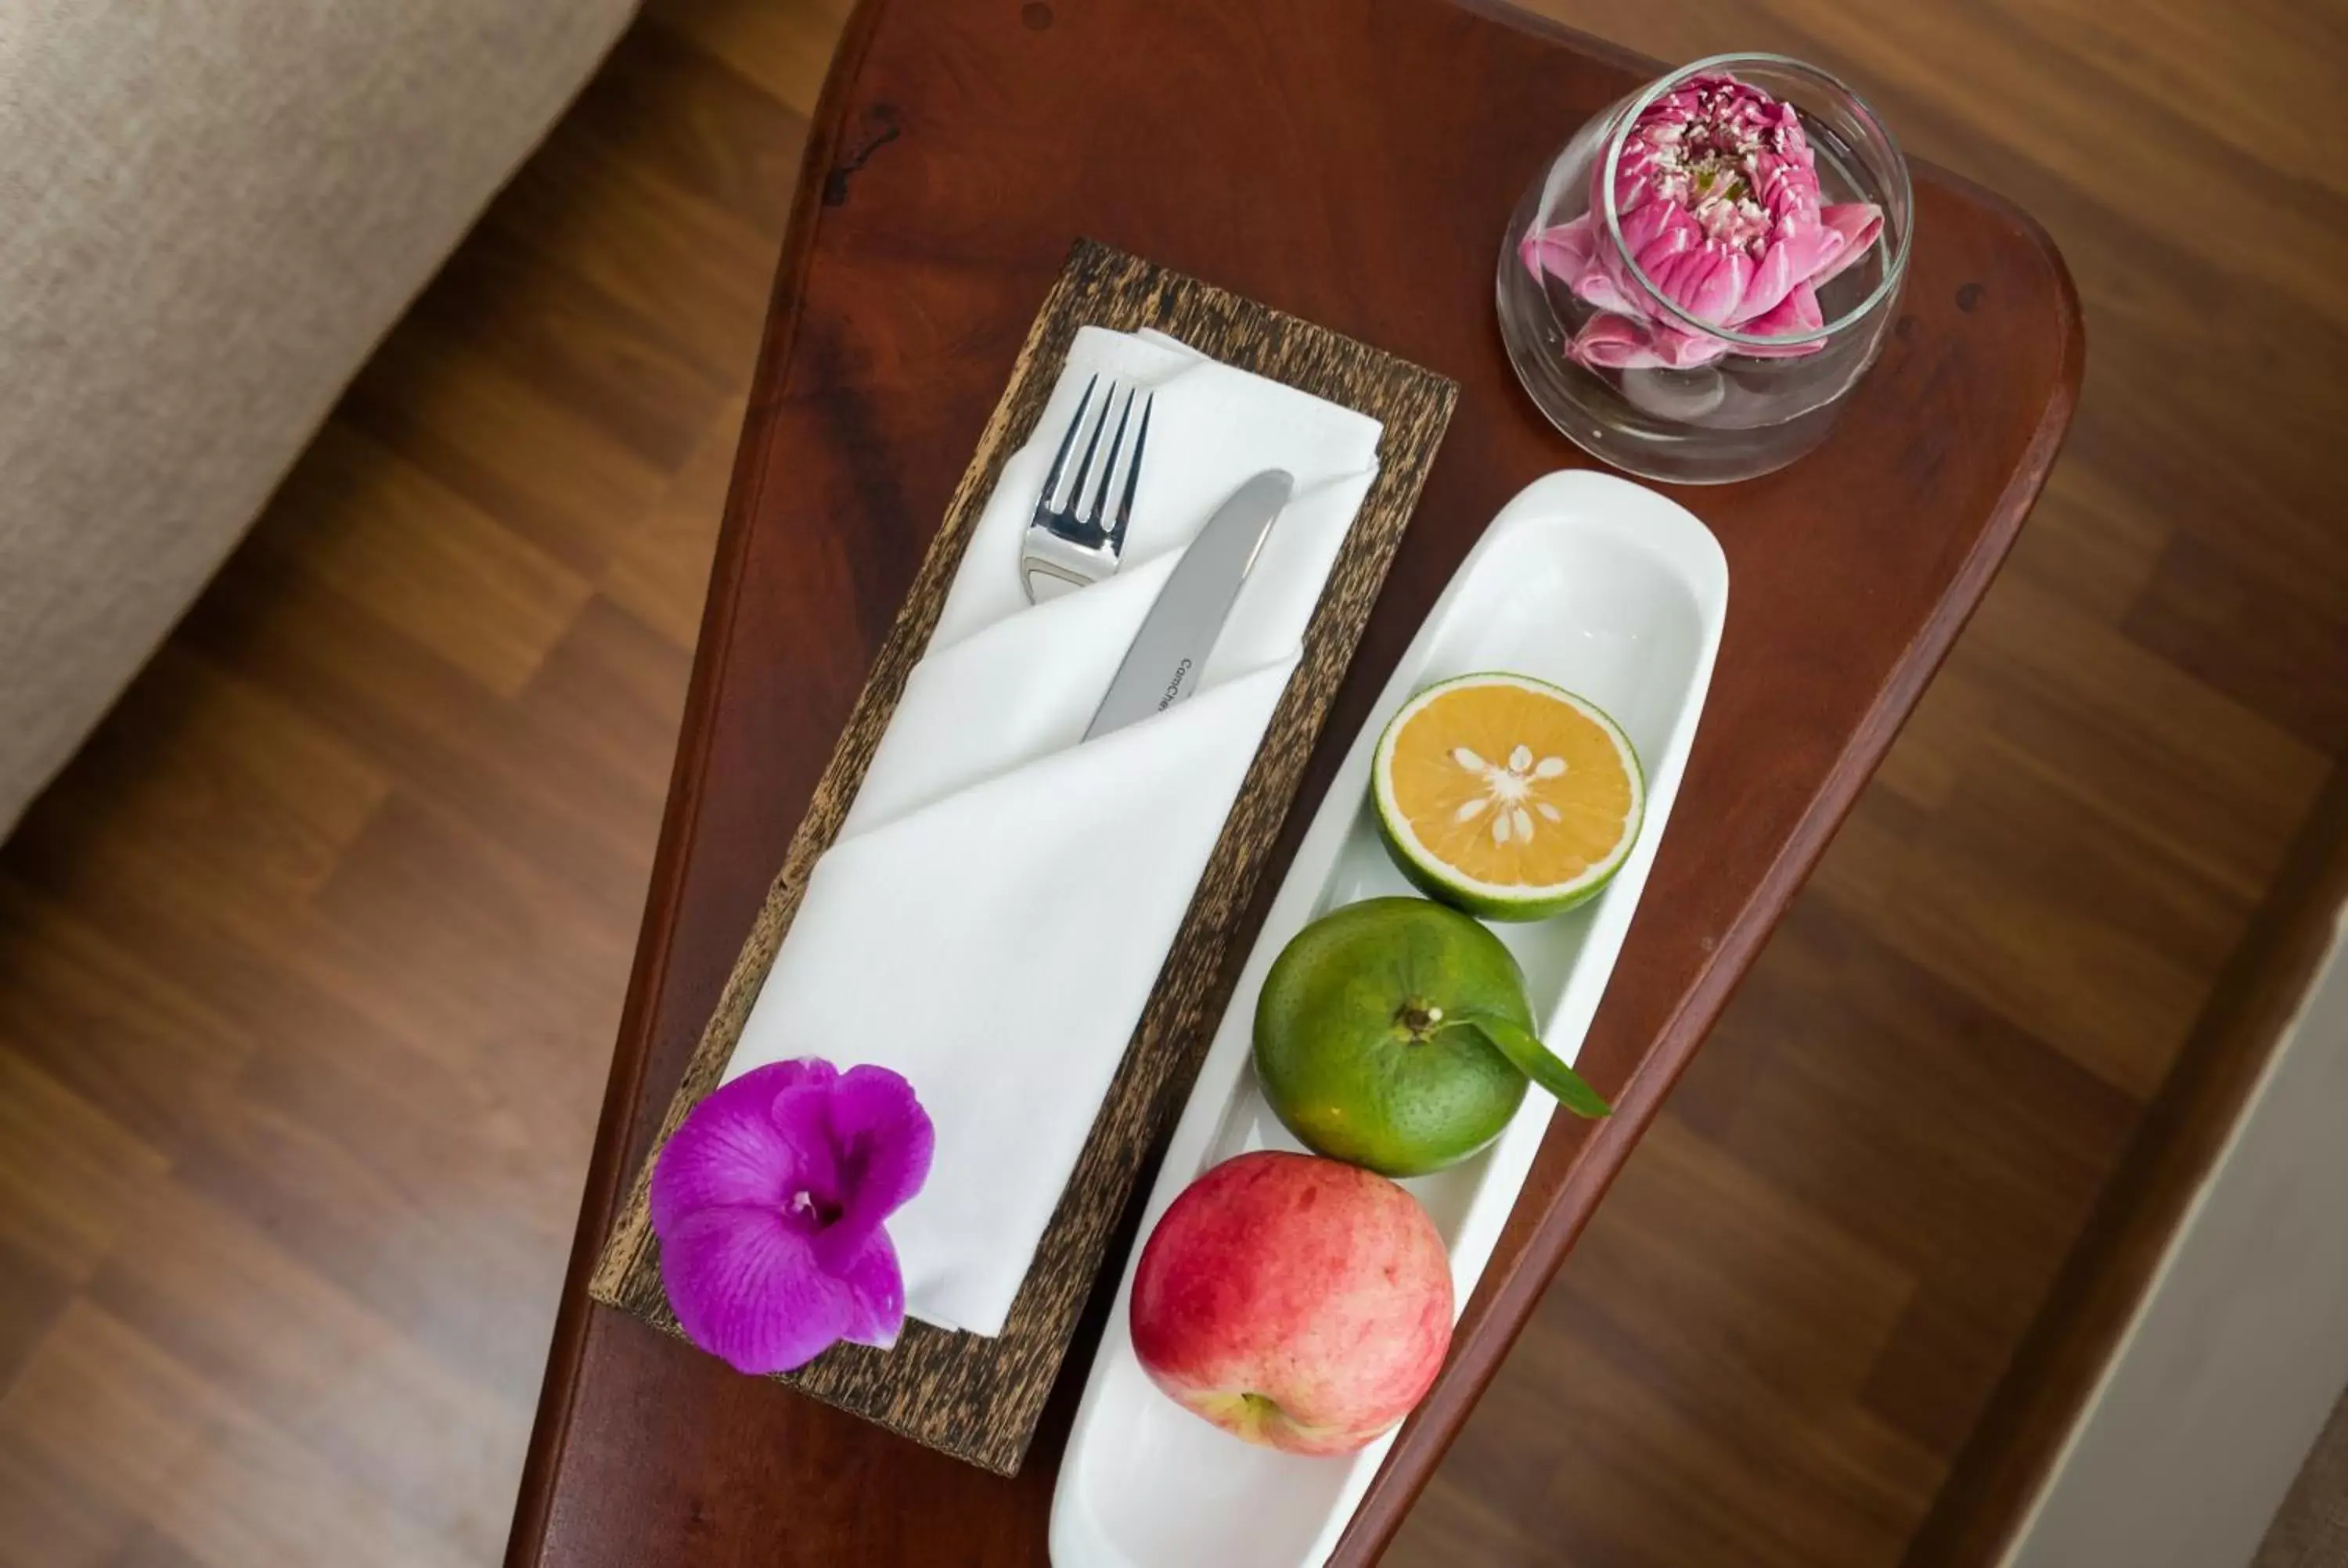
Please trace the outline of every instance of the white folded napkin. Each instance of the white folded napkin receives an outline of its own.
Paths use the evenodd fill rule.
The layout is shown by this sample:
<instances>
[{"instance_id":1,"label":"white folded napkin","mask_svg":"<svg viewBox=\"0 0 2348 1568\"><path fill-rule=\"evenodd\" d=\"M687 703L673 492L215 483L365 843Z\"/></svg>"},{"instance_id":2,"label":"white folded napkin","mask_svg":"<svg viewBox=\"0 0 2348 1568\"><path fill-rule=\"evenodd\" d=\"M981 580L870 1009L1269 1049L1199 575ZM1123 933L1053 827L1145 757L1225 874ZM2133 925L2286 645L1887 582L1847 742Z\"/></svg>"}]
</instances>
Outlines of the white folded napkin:
<instances>
[{"instance_id":1,"label":"white folded napkin","mask_svg":"<svg viewBox=\"0 0 2348 1568\"><path fill-rule=\"evenodd\" d=\"M1032 442L1009 459L837 842L819 860L726 1072L804 1056L887 1066L907 1077L937 1125L936 1160L925 1189L891 1221L912 1315L940 1327L999 1334L1291 672L1336 552L1376 471L1379 422L1205 357L1164 334L1080 330ZM1286 467L1297 481L1189 702L1086 744L1077 743L1137 630L1189 541L1243 480L1269 467ZM1094 374L1157 394L1121 570L1102 582L1035 606L1026 600L1018 567L1022 539L1058 438Z\"/></svg>"}]
</instances>

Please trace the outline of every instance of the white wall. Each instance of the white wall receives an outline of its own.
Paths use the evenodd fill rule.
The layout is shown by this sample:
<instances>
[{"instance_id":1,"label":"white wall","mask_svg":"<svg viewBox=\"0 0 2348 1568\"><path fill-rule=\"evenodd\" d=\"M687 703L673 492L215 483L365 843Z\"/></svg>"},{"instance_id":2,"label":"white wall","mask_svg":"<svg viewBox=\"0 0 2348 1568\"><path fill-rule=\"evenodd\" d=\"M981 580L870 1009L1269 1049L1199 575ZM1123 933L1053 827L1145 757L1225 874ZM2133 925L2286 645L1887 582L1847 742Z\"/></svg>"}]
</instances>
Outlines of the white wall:
<instances>
[{"instance_id":1,"label":"white wall","mask_svg":"<svg viewBox=\"0 0 2348 1568\"><path fill-rule=\"evenodd\" d=\"M2137 1315L2006 1560L2009 1568L2239 1568L2249 1562L2348 1378L2348 948L2337 925L2331 951L2169 1251Z\"/></svg>"}]
</instances>

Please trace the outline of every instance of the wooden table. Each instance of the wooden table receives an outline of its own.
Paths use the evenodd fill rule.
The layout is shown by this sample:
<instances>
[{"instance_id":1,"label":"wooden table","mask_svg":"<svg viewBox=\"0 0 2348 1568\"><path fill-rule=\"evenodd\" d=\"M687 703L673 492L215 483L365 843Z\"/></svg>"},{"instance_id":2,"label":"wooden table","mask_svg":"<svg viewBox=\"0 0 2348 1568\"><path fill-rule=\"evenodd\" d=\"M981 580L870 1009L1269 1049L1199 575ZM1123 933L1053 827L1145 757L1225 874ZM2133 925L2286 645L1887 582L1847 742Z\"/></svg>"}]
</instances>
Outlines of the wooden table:
<instances>
[{"instance_id":1,"label":"wooden table","mask_svg":"<svg viewBox=\"0 0 2348 1568\"><path fill-rule=\"evenodd\" d=\"M1104 1280L1023 1475L1004 1481L720 1364L584 1299L583 1277L1049 282L1077 235L1097 238L1405 355L1460 383L1459 408L1274 860L1283 866L1333 768L1407 639L1486 521L1524 483L1585 459L1539 416L1509 370L1490 305L1499 231L1520 191L1574 127L1653 67L1515 13L1440 0L864 0L845 34L812 132L716 566L662 844L508 1560L516 1565L1041 1565L1056 1460L1116 1270ZM1581 1064L1621 1110L1602 1125L1559 1118L1460 1329L1448 1368L1395 1448L1336 1559L1366 1563L1389 1538L1572 1241L1868 776L1995 570L2044 477L2073 408L2085 350L2075 292L2050 242L2027 218L1958 179L1920 167L1916 248L1897 333L1827 446L1777 477L1682 497L1718 534L1732 564L1731 611L1709 705L1673 824Z\"/></svg>"}]
</instances>

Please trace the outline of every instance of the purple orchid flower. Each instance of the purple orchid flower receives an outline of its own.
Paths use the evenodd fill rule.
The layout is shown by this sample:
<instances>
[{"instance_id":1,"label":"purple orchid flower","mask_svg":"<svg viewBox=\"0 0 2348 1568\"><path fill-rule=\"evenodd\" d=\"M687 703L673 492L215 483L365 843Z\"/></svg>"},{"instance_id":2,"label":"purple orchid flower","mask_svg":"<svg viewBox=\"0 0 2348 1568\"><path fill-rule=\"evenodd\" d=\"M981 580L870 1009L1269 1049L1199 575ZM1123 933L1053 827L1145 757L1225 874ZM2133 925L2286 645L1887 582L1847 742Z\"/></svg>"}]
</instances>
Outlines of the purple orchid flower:
<instances>
[{"instance_id":1,"label":"purple orchid flower","mask_svg":"<svg viewBox=\"0 0 2348 1568\"><path fill-rule=\"evenodd\" d=\"M1695 76L1644 108L1623 138L1615 170L1614 200L1622 242L1618 248L1604 224L1604 159L1592 169L1591 210L1569 223L1527 234L1519 251L1529 271L1557 277L1599 312L1579 330L1568 352L1591 369L1694 368L1734 352L1765 357L1796 357L1818 351L1824 340L1766 345L1729 342L1674 319L1661 302L1698 321L1754 336L1786 337L1817 332L1824 323L1816 290L1865 254L1883 226L1880 208L1863 202L1822 207L1815 158L1794 108L1724 73Z\"/></svg>"},{"instance_id":2,"label":"purple orchid flower","mask_svg":"<svg viewBox=\"0 0 2348 1568\"><path fill-rule=\"evenodd\" d=\"M748 1374L796 1369L839 1339L884 1348L893 1345L906 1317L903 1276L883 1222L922 1188L929 1171L935 1143L933 1124L902 1076L873 1065L839 1070L819 1059L760 1066L702 1099L661 1152L650 1188L650 1214L661 1247L661 1268L671 1307L690 1340Z\"/></svg>"}]
</instances>

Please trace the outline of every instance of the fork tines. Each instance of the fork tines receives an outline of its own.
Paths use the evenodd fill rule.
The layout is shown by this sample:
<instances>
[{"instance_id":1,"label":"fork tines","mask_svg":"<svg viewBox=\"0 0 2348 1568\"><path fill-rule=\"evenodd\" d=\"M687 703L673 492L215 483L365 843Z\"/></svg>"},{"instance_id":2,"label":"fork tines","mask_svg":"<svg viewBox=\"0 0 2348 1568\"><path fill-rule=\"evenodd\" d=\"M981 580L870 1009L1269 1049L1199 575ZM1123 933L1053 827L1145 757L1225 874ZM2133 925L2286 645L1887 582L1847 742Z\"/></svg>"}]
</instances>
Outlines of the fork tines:
<instances>
[{"instance_id":1,"label":"fork tines","mask_svg":"<svg viewBox=\"0 0 2348 1568\"><path fill-rule=\"evenodd\" d=\"M1088 382L1045 479L1035 522L1073 543L1117 553L1124 541L1147 438L1155 394L1146 396L1129 454L1125 445L1138 388L1127 387L1121 407L1117 401L1118 384L1112 380L1096 410L1092 405L1100 379L1097 374ZM1086 438L1077 469L1063 493L1062 477L1069 454L1081 434ZM1107 451L1096 477L1095 464L1113 411L1117 418ZM1126 466L1112 513L1109 504L1122 456Z\"/></svg>"}]
</instances>

